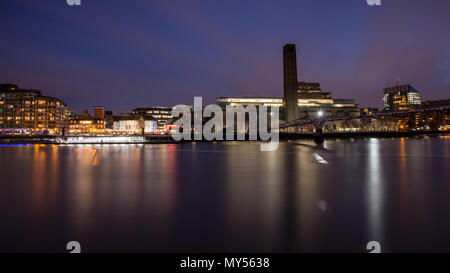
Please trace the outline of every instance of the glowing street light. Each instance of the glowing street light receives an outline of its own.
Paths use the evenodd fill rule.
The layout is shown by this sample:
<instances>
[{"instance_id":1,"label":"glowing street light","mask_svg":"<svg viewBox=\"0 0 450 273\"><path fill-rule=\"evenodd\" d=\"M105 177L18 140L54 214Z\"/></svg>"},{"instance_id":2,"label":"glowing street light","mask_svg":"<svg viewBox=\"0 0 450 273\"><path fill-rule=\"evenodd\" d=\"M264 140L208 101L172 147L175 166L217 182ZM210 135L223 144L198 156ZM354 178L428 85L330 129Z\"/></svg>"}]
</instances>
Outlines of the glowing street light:
<instances>
[{"instance_id":1,"label":"glowing street light","mask_svg":"<svg viewBox=\"0 0 450 273\"><path fill-rule=\"evenodd\" d=\"M319 117L322 117L324 113L322 112L324 111L319 111L318 114Z\"/></svg>"}]
</instances>

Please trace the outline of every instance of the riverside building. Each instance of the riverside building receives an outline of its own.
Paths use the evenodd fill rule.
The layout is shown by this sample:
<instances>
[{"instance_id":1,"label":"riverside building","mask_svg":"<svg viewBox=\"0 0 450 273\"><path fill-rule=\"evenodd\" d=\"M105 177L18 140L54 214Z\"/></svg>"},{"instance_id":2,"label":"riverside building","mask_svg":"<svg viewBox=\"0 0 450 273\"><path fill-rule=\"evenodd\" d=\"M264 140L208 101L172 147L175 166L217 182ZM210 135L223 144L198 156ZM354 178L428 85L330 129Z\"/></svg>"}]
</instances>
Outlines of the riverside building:
<instances>
[{"instance_id":1,"label":"riverside building","mask_svg":"<svg viewBox=\"0 0 450 273\"><path fill-rule=\"evenodd\" d=\"M70 119L69 128L69 133L72 134L90 135L91 134L100 134L104 133L105 127L105 122L103 118L102 119L100 114L95 110L99 108L94 107L94 118L89 114L88 110L84 110L82 114Z\"/></svg>"},{"instance_id":2,"label":"riverside building","mask_svg":"<svg viewBox=\"0 0 450 273\"><path fill-rule=\"evenodd\" d=\"M132 110L130 114L132 115L141 116L147 119L152 119L157 121L157 132L160 133L164 133L165 129L165 125L167 125L167 122L172 118L171 114L172 110L172 107L152 106L148 107L140 107Z\"/></svg>"},{"instance_id":3,"label":"riverside building","mask_svg":"<svg viewBox=\"0 0 450 273\"><path fill-rule=\"evenodd\" d=\"M2 134L62 134L68 126L69 120L69 111L67 105L59 99L47 96L43 96L40 90L24 89L20 88L16 85L10 84L0 84L0 126Z\"/></svg>"}]
</instances>

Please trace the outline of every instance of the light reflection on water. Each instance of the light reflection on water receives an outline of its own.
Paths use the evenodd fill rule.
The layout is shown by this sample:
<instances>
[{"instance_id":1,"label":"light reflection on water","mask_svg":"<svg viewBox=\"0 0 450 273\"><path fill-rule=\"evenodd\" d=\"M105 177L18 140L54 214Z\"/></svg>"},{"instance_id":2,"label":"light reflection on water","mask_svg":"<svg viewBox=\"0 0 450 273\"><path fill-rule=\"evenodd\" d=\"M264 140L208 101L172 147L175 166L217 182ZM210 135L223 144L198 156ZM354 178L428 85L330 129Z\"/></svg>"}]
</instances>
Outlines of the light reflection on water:
<instances>
[{"instance_id":1,"label":"light reflection on water","mask_svg":"<svg viewBox=\"0 0 450 273\"><path fill-rule=\"evenodd\" d=\"M450 228L450 170L449 137L418 139L380 139L327 141L322 149L306 141L282 142L276 152L259 152L259 143L239 143L235 142L157 145L50 145L0 146L0 218L0 251L65 251L65 244L72 240L80 241L84 251L223 251L288 252L353 251L364 252L366 242L374 240L379 241L384 251L431 251L450 250L450 237L446 231ZM323 164L318 163L315 153L329 163Z\"/></svg>"},{"instance_id":2,"label":"light reflection on water","mask_svg":"<svg viewBox=\"0 0 450 273\"><path fill-rule=\"evenodd\" d=\"M380 242L384 241L382 229L383 218L382 217L383 195L383 176L384 172L382 168L382 164L380 162L382 159L380 155L380 139L370 139L368 145L368 150L369 152L368 157L367 180L367 187L366 191L368 194L367 202L368 212L369 234L372 239Z\"/></svg>"}]
</instances>

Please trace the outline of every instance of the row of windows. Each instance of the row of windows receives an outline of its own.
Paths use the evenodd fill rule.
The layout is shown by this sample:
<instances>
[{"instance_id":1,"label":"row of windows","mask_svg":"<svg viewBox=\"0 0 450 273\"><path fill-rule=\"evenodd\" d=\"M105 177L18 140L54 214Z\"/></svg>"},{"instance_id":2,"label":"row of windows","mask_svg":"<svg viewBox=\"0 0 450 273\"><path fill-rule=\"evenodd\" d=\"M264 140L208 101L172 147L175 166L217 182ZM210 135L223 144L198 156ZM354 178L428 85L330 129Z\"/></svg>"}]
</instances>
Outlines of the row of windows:
<instances>
[{"instance_id":1,"label":"row of windows","mask_svg":"<svg viewBox=\"0 0 450 273\"><path fill-rule=\"evenodd\" d=\"M104 128L104 126L100 124L98 125L81 125L75 124L71 124L68 126L72 129L83 129L96 128L100 128L98 129Z\"/></svg>"},{"instance_id":2,"label":"row of windows","mask_svg":"<svg viewBox=\"0 0 450 273\"><path fill-rule=\"evenodd\" d=\"M7 100L3 101L3 99L0 103L1 104L9 104L17 106L22 105L28 106L31 105L35 105L36 103L35 101L31 101L15 100ZM61 106L61 103L59 102L52 102L42 101L38 101L37 104L44 107L47 106Z\"/></svg>"}]
</instances>

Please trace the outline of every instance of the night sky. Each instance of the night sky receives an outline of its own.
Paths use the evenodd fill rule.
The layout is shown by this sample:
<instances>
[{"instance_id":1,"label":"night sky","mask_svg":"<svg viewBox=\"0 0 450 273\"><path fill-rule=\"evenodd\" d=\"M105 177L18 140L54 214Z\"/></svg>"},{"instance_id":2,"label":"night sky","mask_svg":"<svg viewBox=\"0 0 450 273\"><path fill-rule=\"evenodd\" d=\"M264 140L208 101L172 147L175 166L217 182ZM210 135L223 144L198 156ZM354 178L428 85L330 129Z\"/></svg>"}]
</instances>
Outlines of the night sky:
<instances>
[{"instance_id":1,"label":"night sky","mask_svg":"<svg viewBox=\"0 0 450 273\"><path fill-rule=\"evenodd\" d=\"M334 98L353 98L362 106L382 106L382 88L394 84L397 78L409 83L421 91L422 99L450 99L450 0L382 0L382 6L368 6L365 0L297 0L293 1L239 0L206 0L202 1L184 0L83 0L80 7L67 6L66 0L0 0L0 83L15 83L22 87L43 90L44 95L59 97L78 112L85 108L92 110L93 105L101 105L116 112L139 106L160 105L193 104L193 96L203 96L205 103L214 103L218 96L264 96L281 97L283 93L282 72L282 46L286 43L296 43L299 69L299 81L320 82L324 91L331 91Z\"/></svg>"}]
</instances>

